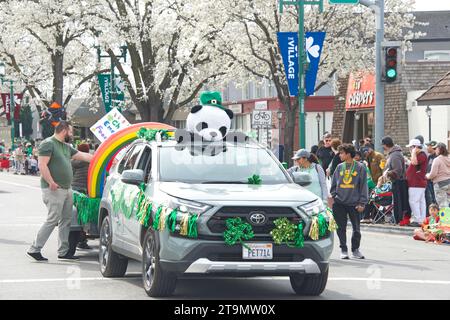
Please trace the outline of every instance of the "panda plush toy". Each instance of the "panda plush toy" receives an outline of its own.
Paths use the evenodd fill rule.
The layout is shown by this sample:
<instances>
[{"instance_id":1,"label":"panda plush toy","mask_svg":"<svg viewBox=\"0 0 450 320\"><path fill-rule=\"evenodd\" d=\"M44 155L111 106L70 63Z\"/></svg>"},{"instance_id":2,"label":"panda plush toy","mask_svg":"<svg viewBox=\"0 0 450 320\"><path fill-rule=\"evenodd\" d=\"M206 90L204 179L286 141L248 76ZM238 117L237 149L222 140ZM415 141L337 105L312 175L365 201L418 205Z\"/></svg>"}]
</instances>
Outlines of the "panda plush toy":
<instances>
[{"instance_id":1,"label":"panda plush toy","mask_svg":"<svg viewBox=\"0 0 450 320\"><path fill-rule=\"evenodd\" d=\"M222 99L219 92L205 92L201 94L200 99L201 105L194 106L187 118L187 130L194 134L201 136L203 140L210 141L218 141L223 140L229 131L231 126L231 120L234 116L232 111L223 107L222 104Z\"/></svg>"}]
</instances>

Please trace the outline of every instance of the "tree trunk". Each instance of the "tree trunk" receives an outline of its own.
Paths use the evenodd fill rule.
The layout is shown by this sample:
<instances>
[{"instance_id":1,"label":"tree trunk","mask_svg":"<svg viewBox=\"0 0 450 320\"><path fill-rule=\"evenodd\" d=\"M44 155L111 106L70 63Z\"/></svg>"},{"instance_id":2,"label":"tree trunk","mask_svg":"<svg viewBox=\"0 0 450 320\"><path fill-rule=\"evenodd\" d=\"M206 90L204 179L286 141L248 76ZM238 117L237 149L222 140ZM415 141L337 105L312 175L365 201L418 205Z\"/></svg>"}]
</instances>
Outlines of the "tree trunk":
<instances>
[{"instance_id":1,"label":"tree trunk","mask_svg":"<svg viewBox=\"0 0 450 320\"><path fill-rule=\"evenodd\" d=\"M64 56L62 52L57 50L52 56L52 61L53 83L53 89L52 102L58 102L62 107L63 101L63 85L64 87L63 70Z\"/></svg>"},{"instance_id":2,"label":"tree trunk","mask_svg":"<svg viewBox=\"0 0 450 320\"><path fill-rule=\"evenodd\" d=\"M297 112L296 103L293 106L289 96L281 101L285 107L286 113L285 127L284 134L284 161L288 162L289 166L292 166L293 162L291 158L296 150L294 145L295 139L295 126L296 122Z\"/></svg>"}]
</instances>

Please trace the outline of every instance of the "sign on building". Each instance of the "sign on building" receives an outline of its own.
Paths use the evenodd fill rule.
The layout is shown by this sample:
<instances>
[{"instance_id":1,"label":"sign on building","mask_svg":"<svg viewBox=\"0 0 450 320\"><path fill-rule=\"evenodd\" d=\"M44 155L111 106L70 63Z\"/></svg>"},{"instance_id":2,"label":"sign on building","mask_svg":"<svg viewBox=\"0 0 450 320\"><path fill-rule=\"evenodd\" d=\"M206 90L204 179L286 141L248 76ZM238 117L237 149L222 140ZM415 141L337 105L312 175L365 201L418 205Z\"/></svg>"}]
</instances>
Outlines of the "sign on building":
<instances>
[{"instance_id":1,"label":"sign on building","mask_svg":"<svg viewBox=\"0 0 450 320\"><path fill-rule=\"evenodd\" d=\"M104 141L113 134L131 125L126 119L120 112L120 111L115 108L108 113L93 125L90 129L98 139L102 142Z\"/></svg>"},{"instance_id":2,"label":"sign on building","mask_svg":"<svg viewBox=\"0 0 450 320\"><path fill-rule=\"evenodd\" d=\"M252 112L252 128L271 128L272 126L272 112L270 111L262 111L258 110Z\"/></svg>"},{"instance_id":3,"label":"sign on building","mask_svg":"<svg viewBox=\"0 0 450 320\"><path fill-rule=\"evenodd\" d=\"M228 105L227 108L233 112L235 114L242 114L242 104L231 104L233 105Z\"/></svg>"},{"instance_id":4,"label":"sign on building","mask_svg":"<svg viewBox=\"0 0 450 320\"><path fill-rule=\"evenodd\" d=\"M353 109L375 108L375 75L370 73L364 73L351 73L349 79L347 91L346 102L346 110Z\"/></svg>"},{"instance_id":5,"label":"sign on building","mask_svg":"<svg viewBox=\"0 0 450 320\"><path fill-rule=\"evenodd\" d=\"M267 101L258 101L256 102L255 103L255 108L253 109L258 110L266 110L268 109L268 105Z\"/></svg>"}]
</instances>

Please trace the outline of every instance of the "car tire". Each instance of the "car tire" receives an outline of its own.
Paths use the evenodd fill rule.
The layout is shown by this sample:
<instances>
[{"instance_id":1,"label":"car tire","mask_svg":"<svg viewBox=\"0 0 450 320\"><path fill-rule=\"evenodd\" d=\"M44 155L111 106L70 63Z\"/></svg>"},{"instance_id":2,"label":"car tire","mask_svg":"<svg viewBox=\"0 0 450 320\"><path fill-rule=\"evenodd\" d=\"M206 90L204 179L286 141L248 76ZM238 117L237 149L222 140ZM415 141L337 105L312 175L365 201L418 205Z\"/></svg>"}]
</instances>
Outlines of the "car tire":
<instances>
[{"instance_id":1,"label":"car tire","mask_svg":"<svg viewBox=\"0 0 450 320\"><path fill-rule=\"evenodd\" d=\"M300 295L309 296L319 296L324 290L326 286L328 278L328 269L321 273L316 275L312 275L296 274L290 275L290 280L292 288L296 294Z\"/></svg>"},{"instance_id":2,"label":"car tire","mask_svg":"<svg viewBox=\"0 0 450 320\"><path fill-rule=\"evenodd\" d=\"M172 295L176 287L177 278L175 274L163 270L160 264L159 257L159 241L157 240L155 231L150 229L147 232L144 238L143 247L142 271L143 287L149 297L163 297Z\"/></svg>"},{"instance_id":3,"label":"car tire","mask_svg":"<svg viewBox=\"0 0 450 320\"><path fill-rule=\"evenodd\" d=\"M101 272L104 277L123 277L126 272L128 264L128 259L125 257L113 251L111 244L112 242L112 233L111 228L110 217L106 216L102 222L100 233L99 260Z\"/></svg>"}]
</instances>

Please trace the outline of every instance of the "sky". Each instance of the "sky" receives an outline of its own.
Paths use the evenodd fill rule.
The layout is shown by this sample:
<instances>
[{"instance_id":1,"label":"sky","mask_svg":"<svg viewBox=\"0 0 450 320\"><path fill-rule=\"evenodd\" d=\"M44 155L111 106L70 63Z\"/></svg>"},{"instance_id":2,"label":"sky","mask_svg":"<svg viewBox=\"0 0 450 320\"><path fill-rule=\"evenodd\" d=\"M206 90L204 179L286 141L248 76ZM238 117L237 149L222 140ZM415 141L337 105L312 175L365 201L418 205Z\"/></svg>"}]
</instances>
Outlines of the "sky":
<instances>
[{"instance_id":1,"label":"sky","mask_svg":"<svg viewBox=\"0 0 450 320\"><path fill-rule=\"evenodd\" d=\"M433 11L450 10L450 0L416 0L416 11Z\"/></svg>"}]
</instances>

